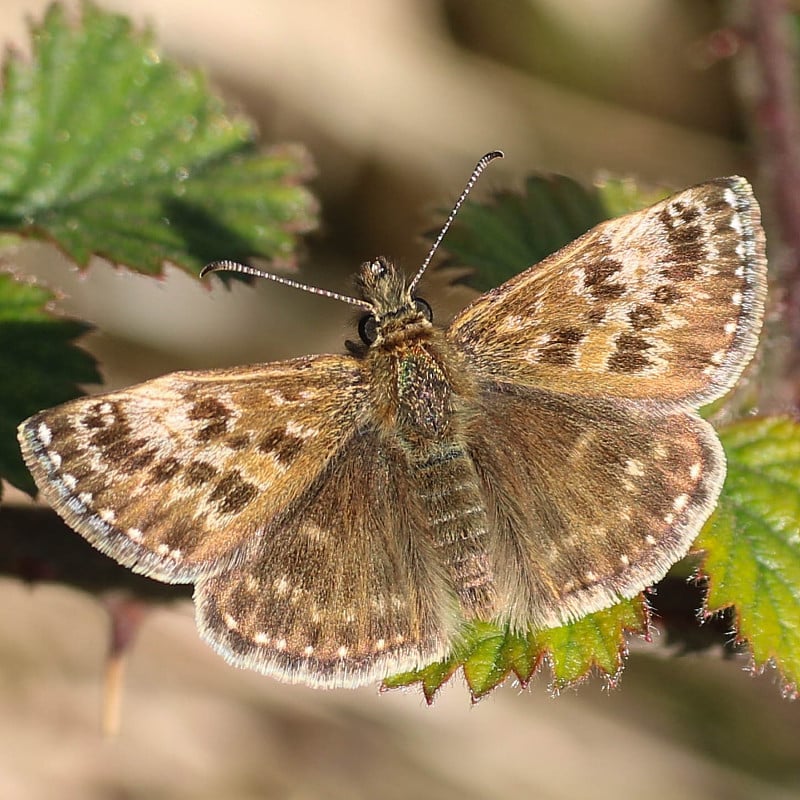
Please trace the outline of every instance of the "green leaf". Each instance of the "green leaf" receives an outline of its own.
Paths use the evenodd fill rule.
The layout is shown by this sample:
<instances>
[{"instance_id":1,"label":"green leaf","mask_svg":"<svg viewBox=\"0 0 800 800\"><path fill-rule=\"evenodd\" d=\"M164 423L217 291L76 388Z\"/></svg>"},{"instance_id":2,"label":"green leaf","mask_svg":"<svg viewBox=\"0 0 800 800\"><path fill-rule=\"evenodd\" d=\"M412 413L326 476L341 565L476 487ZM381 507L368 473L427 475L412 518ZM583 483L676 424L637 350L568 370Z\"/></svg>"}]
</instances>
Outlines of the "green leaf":
<instances>
[{"instance_id":1,"label":"green leaf","mask_svg":"<svg viewBox=\"0 0 800 800\"><path fill-rule=\"evenodd\" d=\"M501 685L511 673L525 686L545 661L549 664L553 680L553 689L557 691L582 681L594 670L614 680L622 668L626 632L646 633L648 621L646 605L641 595L562 627L532 632L527 636L513 633L507 628L484 622L474 622L467 624L448 658L416 671L399 674L384 681L384 688L397 688L420 684L427 701L431 702L439 688L461 667L474 701Z\"/></svg>"},{"instance_id":2,"label":"green leaf","mask_svg":"<svg viewBox=\"0 0 800 800\"><path fill-rule=\"evenodd\" d=\"M481 291L498 285L566 245L602 221L646 206L666 195L663 191L644 193L631 181L608 180L598 187L586 188L572 179L557 175L541 176L535 175L527 178L523 192L499 191L486 203L471 201L463 206L447 235L444 245L454 262L474 268L475 272L469 279L470 284Z\"/></svg>"},{"instance_id":3,"label":"green leaf","mask_svg":"<svg viewBox=\"0 0 800 800\"><path fill-rule=\"evenodd\" d=\"M94 253L146 273L158 274L167 260L195 273L206 263L219 258L244 259L254 255L288 263L292 261L298 235L315 225L316 204L302 184L312 173L307 155L301 148L279 147L260 155L254 151L254 128L246 118L226 116L222 101L210 92L202 75L177 66L159 55L150 32L136 33L124 17L106 13L86 3L80 23L70 24L63 6L52 5L41 27L34 30L33 58L29 63L10 55L5 65L4 92L0 100L0 228L52 239L82 267Z\"/></svg>"},{"instance_id":4,"label":"green leaf","mask_svg":"<svg viewBox=\"0 0 800 800\"><path fill-rule=\"evenodd\" d=\"M739 422L719 431L729 460L727 478L717 510L704 528L695 546L706 553L700 570L708 579L707 611L712 613L729 606L735 606L739 640L746 640L757 669L773 661L781 673L786 693L796 693L800 678L800 425L788 418L762 418Z\"/></svg>"},{"instance_id":5,"label":"green leaf","mask_svg":"<svg viewBox=\"0 0 800 800\"><path fill-rule=\"evenodd\" d=\"M0 404L0 475L30 494L35 494L35 486L22 460L16 441L16 428L21 421L43 408L58 404L81 394L78 383L99 383L100 379L93 357L73 345L72 341L90 328L84 323L55 316L45 308L54 296L46 289L37 285L20 283L10 274L0 272L0 384L3 394Z\"/></svg>"}]
</instances>

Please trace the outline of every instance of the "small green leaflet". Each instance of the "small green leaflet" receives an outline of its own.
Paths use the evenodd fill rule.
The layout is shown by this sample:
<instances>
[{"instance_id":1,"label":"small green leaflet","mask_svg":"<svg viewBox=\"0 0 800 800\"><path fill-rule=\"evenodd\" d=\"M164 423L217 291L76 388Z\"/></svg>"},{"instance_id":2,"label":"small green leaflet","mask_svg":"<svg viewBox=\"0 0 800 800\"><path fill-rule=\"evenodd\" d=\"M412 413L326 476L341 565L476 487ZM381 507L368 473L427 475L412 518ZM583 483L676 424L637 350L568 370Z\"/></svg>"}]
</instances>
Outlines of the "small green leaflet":
<instances>
[{"instance_id":1,"label":"small green leaflet","mask_svg":"<svg viewBox=\"0 0 800 800\"><path fill-rule=\"evenodd\" d=\"M641 595L602 611L589 615L566 626L533 632L527 636L512 633L507 628L483 622L465 624L460 642L448 658L419 670L394 676L384 681L384 688L397 688L420 684L427 701L432 702L437 690L461 668L473 698L477 700L501 684L512 674L525 686L546 662L552 675L552 690L557 691L582 681L594 670L613 681L622 669L627 633L647 634L648 616L646 603Z\"/></svg>"}]
</instances>

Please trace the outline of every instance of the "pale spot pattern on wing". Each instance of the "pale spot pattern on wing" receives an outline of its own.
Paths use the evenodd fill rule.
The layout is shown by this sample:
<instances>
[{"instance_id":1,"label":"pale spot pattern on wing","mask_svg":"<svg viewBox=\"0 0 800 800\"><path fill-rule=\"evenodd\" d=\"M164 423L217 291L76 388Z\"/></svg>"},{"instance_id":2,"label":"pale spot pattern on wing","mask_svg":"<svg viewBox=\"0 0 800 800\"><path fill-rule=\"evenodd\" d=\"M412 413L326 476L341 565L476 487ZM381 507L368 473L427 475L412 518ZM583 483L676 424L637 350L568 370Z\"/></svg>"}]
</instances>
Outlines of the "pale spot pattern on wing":
<instances>
[{"instance_id":1,"label":"pale spot pattern on wing","mask_svg":"<svg viewBox=\"0 0 800 800\"><path fill-rule=\"evenodd\" d=\"M233 616L229 614L225 614L223 618L226 626L230 630L237 630L239 626L237 621Z\"/></svg>"},{"instance_id":2,"label":"pale spot pattern on wing","mask_svg":"<svg viewBox=\"0 0 800 800\"><path fill-rule=\"evenodd\" d=\"M673 507L675 511L680 513L685 509L688 504L690 499L688 494L682 494L677 496L673 502Z\"/></svg>"},{"instance_id":3,"label":"pale spot pattern on wing","mask_svg":"<svg viewBox=\"0 0 800 800\"><path fill-rule=\"evenodd\" d=\"M626 472L630 475L636 477L640 477L645 474L642 462L637 459L627 459L625 465Z\"/></svg>"},{"instance_id":4,"label":"pale spot pattern on wing","mask_svg":"<svg viewBox=\"0 0 800 800\"><path fill-rule=\"evenodd\" d=\"M286 425L286 434L289 436L294 436L303 439L307 439L315 437L319 434L319 430L316 428L298 423L293 420L289 420Z\"/></svg>"},{"instance_id":5,"label":"pale spot pattern on wing","mask_svg":"<svg viewBox=\"0 0 800 800\"><path fill-rule=\"evenodd\" d=\"M52 433L50 428L46 424L42 422L38 428L38 432L40 440L45 447L49 447L52 443Z\"/></svg>"}]
</instances>

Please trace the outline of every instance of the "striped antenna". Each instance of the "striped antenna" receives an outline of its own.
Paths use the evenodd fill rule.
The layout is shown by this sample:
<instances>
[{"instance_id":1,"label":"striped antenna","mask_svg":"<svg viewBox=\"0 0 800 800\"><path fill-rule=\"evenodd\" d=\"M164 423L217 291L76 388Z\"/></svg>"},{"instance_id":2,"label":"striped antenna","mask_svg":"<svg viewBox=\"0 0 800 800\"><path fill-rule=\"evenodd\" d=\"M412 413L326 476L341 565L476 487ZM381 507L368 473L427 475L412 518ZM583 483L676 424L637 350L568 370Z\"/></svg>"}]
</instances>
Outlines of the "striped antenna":
<instances>
[{"instance_id":1,"label":"striped antenna","mask_svg":"<svg viewBox=\"0 0 800 800\"><path fill-rule=\"evenodd\" d=\"M228 260L222 260L206 265L201 271L199 277L201 278L212 272L225 271L235 272L265 278L290 287L311 293L327 297L357 306L369 311L373 310L371 304L361 299L345 295L332 291L312 286L240 263Z\"/></svg>"},{"instance_id":2,"label":"striped antenna","mask_svg":"<svg viewBox=\"0 0 800 800\"><path fill-rule=\"evenodd\" d=\"M421 266L409 285L408 290L411 295L428 267L435 253L465 200L481 174L492 160L505 157L502 151L493 151L484 155L477 163L461 194L452 209L449 215Z\"/></svg>"},{"instance_id":3,"label":"striped antenna","mask_svg":"<svg viewBox=\"0 0 800 800\"><path fill-rule=\"evenodd\" d=\"M235 272L265 278L296 289L334 299L372 311L372 305L365 300L312 286L237 262L228 260L221 260L206 265L200 272L200 278L213 272L224 271ZM504 154L500 151L492 151L483 156L477 163L471 175L420 268L409 285L408 291L411 295L422 277L457 213L481 174L489 163L496 158L502 158Z\"/></svg>"}]
</instances>

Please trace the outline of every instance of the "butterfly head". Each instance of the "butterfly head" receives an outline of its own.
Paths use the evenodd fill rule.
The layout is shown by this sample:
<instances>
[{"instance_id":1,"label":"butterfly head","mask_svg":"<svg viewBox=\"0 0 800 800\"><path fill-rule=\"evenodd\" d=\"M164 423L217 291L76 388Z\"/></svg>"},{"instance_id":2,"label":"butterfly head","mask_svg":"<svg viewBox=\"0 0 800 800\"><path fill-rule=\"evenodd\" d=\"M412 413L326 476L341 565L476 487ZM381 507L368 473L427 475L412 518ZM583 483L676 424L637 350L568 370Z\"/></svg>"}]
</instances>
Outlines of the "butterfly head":
<instances>
[{"instance_id":1,"label":"butterfly head","mask_svg":"<svg viewBox=\"0 0 800 800\"><path fill-rule=\"evenodd\" d=\"M404 275L390 261L383 257L378 257L362 265L356 279L363 300L371 306L371 311L360 318L358 329L361 339L368 346L385 341L397 332L407 330L412 326L424 329L430 328L432 317L431 307L424 300L414 297Z\"/></svg>"}]
</instances>

